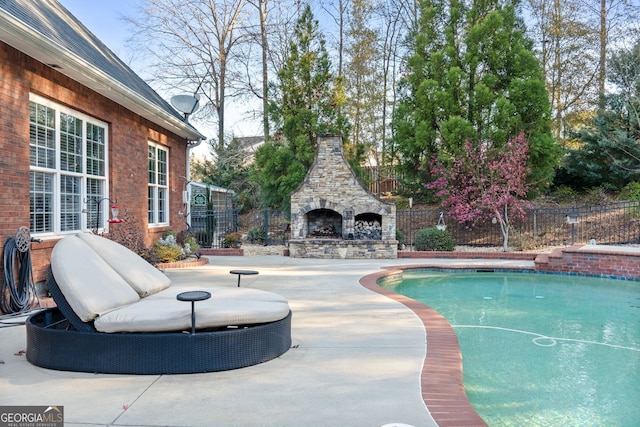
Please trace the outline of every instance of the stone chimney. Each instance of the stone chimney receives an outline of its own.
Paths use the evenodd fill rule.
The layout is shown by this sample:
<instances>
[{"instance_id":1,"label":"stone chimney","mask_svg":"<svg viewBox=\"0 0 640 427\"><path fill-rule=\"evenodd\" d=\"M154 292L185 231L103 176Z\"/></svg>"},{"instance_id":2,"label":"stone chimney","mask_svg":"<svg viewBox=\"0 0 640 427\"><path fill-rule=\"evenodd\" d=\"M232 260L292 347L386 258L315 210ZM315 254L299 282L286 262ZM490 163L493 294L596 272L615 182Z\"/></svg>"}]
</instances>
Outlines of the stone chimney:
<instances>
[{"instance_id":1,"label":"stone chimney","mask_svg":"<svg viewBox=\"0 0 640 427\"><path fill-rule=\"evenodd\" d=\"M359 180L344 157L342 139L341 135L320 135L317 141L316 157L303 182L291 195L291 224L290 255L295 257L350 258L397 258L396 221L396 209L395 204L380 200L367 189Z\"/></svg>"}]
</instances>

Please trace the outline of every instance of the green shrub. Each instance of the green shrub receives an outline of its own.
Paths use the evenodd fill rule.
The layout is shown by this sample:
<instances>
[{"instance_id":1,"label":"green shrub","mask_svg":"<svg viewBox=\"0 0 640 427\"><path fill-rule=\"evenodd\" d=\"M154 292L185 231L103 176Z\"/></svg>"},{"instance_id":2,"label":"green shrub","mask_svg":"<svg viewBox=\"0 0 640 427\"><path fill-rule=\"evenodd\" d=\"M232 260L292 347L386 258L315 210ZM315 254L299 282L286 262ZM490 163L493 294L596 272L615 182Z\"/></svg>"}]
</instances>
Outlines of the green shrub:
<instances>
[{"instance_id":1,"label":"green shrub","mask_svg":"<svg viewBox=\"0 0 640 427\"><path fill-rule=\"evenodd\" d=\"M263 244L265 241L265 231L263 227L259 227L257 226L250 229L249 229L247 233L247 237L251 243L256 243Z\"/></svg>"},{"instance_id":2,"label":"green shrub","mask_svg":"<svg viewBox=\"0 0 640 427\"><path fill-rule=\"evenodd\" d=\"M405 243L406 242L406 238L405 234L401 231L400 230L396 230L396 239L398 242L398 249L401 249Z\"/></svg>"},{"instance_id":3,"label":"green shrub","mask_svg":"<svg viewBox=\"0 0 640 427\"><path fill-rule=\"evenodd\" d=\"M455 243L451 235L448 231L432 227L419 230L416 234L415 241L415 246L416 250L423 251L425 250L430 251L453 251L455 248Z\"/></svg>"},{"instance_id":4,"label":"green shrub","mask_svg":"<svg viewBox=\"0 0 640 427\"><path fill-rule=\"evenodd\" d=\"M572 188L568 186L557 186L552 192L551 195L558 203L563 203L574 202L577 196L577 192Z\"/></svg>"},{"instance_id":5,"label":"green shrub","mask_svg":"<svg viewBox=\"0 0 640 427\"><path fill-rule=\"evenodd\" d=\"M583 198L583 203L590 205L597 205L610 203L612 201L610 185L601 185L603 186L594 187L589 189L586 194Z\"/></svg>"},{"instance_id":6,"label":"green shrub","mask_svg":"<svg viewBox=\"0 0 640 427\"><path fill-rule=\"evenodd\" d=\"M231 248L239 248L241 244L241 234L236 232L231 232L233 233L229 233L224 237L223 241L223 245L226 247Z\"/></svg>"},{"instance_id":7,"label":"green shrub","mask_svg":"<svg viewBox=\"0 0 640 427\"><path fill-rule=\"evenodd\" d=\"M408 198L400 198L396 200L395 201L397 211L410 209L409 208L409 202Z\"/></svg>"},{"instance_id":8,"label":"green shrub","mask_svg":"<svg viewBox=\"0 0 640 427\"><path fill-rule=\"evenodd\" d=\"M200 247L196 240L194 236L190 235L184 239L184 246L183 244L185 254L190 255L199 251Z\"/></svg>"},{"instance_id":9,"label":"green shrub","mask_svg":"<svg viewBox=\"0 0 640 427\"><path fill-rule=\"evenodd\" d=\"M619 195L620 200L640 200L640 182L633 181L627 184L622 190Z\"/></svg>"},{"instance_id":10,"label":"green shrub","mask_svg":"<svg viewBox=\"0 0 640 427\"><path fill-rule=\"evenodd\" d=\"M184 252L182 247L177 242L174 234L170 233L165 233L165 237L157 240L154 245L154 255L159 261L164 263L173 262L184 259Z\"/></svg>"}]
</instances>

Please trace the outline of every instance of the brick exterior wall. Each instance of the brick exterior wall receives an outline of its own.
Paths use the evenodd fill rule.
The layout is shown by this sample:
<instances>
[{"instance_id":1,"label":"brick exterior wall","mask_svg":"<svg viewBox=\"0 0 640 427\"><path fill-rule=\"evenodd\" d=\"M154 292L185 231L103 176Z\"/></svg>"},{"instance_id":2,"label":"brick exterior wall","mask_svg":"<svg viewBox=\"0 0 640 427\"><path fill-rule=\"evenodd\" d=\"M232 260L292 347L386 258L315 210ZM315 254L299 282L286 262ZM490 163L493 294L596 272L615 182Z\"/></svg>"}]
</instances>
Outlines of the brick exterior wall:
<instances>
[{"instance_id":1,"label":"brick exterior wall","mask_svg":"<svg viewBox=\"0 0 640 427\"><path fill-rule=\"evenodd\" d=\"M0 41L0 189L0 238L3 245L7 238L12 237L20 226L29 226L29 94L33 93L108 123L109 141L109 198L116 201L120 208L120 218L126 212L135 219L142 229L148 246L168 228L178 231L186 228L177 213L182 209L182 194L186 172L186 143L184 139L167 131L45 65L5 44ZM147 217L147 174L148 140L169 147L169 167L170 227L158 228L148 228ZM58 239L32 244L32 260L35 282L42 281L49 262L51 250ZM102 209L108 209L107 202L103 202ZM0 281L3 274L0 269Z\"/></svg>"}]
</instances>

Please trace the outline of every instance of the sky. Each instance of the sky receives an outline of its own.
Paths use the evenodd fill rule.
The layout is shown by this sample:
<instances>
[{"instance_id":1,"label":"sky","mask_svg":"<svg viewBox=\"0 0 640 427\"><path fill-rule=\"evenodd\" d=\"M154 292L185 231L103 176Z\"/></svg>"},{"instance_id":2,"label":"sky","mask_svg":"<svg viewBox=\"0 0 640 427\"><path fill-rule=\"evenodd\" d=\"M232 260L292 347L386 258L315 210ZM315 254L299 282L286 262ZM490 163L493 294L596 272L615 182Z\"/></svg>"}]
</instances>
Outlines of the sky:
<instances>
[{"instance_id":1,"label":"sky","mask_svg":"<svg viewBox=\"0 0 640 427\"><path fill-rule=\"evenodd\" d=\"M132 0L57 0L67 9L116 54L126 61L126 56L125 42L129 35L129 31L123 17L133 15L137 2Z\"/></svg>"},{"instance_id":2,"label":"sky","mask_svg":"<svg viewBox=\"0 0 640 427\"><path fill-rule=\"evenodd\" d=\"M126 41L130 36L131 26L125 21L125 17L134 15L139 2L135 0L57 0L78 19L95 35L138 74L142 74L140 69L144 66L131 61L132 54L127 50ZM247 120L241 118L244 106L240 105L236 106L227 104L225 115L225 124L226 132L238 136L250 136L261 135L262 129L260 121L248 125ZM194 126L203 134L209 138L214 138L217 133L216 129L201 126L194 122ZM209 150L206 144L202 144L194 151L197 155L206 156ZM169 101L170 96L162 95Z\"/></svg>"}]
</instances>

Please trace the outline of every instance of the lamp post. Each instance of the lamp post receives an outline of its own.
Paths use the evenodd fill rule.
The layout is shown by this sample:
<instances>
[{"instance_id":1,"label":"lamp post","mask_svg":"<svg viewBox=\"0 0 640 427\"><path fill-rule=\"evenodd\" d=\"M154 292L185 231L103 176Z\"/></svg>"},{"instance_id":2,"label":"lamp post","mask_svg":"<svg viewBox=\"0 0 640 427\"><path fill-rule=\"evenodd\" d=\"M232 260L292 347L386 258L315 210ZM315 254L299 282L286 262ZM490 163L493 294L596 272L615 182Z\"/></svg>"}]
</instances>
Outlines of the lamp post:
<instances>
[{"instance_id":1,"label":"lamp post","mask_svg":"<svg viewBox=\"0 0 640 427\"><path fill-rule=\"evenodd\" d=\"M409 204L409 244L412 251L414 247L413 244L414 241L413 236L413 230L412 225L413 221L412 218L413 214L412 212L413 198L411 197L410 196L408 200Z\"/></svg>"},{"instance_id":2,"label":"lamp post","mask_svg":"<svg viewBox=\"0 0 640 427\"><path fill-rule=\"evenodd\" d=\"M576 209L572 208L570 214L569 212L566 216L566 222L571 225L571 240L572 246L575 242L575 224L578 224L580 221L579 214L574 210Z\"/></svg>"},{"instance_id":3,"label":"lamp post","mask_svg":"<svg viewBox=\"0 0 640 427\"><path fill-rule=\"evenodd\" d=\"M441 210L439 217L438 224L437 222L436 228L439 230L446 230L446 225L444 219L443 213Z\"/></svg>"}]
</instances>

